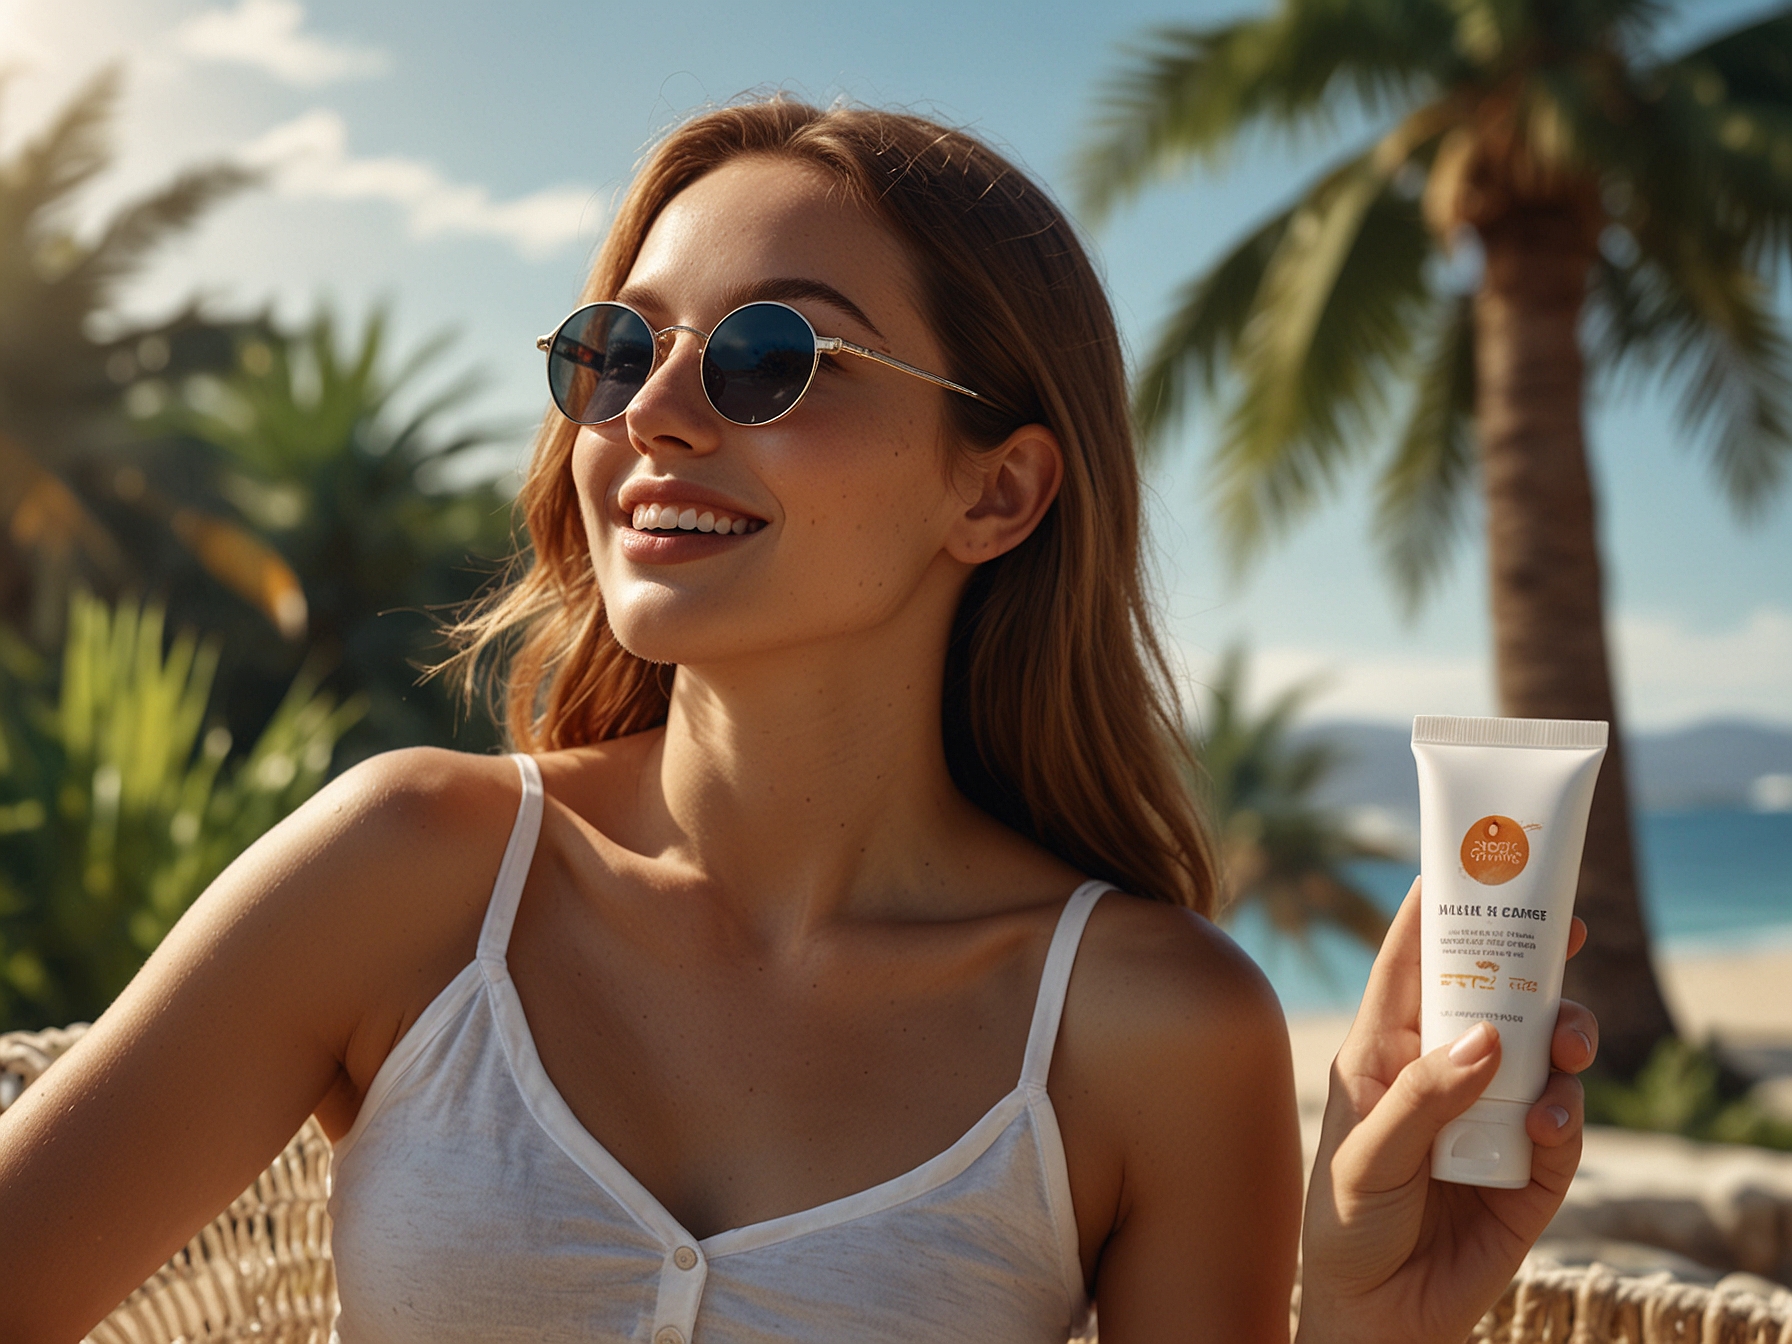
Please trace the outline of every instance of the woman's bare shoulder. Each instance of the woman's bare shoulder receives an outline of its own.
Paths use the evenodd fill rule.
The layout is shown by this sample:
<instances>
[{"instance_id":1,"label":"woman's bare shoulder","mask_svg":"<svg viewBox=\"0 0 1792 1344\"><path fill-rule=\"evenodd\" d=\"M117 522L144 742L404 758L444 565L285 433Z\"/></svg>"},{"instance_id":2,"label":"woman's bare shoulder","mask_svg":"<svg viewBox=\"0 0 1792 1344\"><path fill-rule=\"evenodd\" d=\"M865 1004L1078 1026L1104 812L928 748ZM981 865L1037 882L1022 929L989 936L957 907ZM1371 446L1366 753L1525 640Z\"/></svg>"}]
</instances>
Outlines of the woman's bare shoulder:
<instances>
[{"instance_id":1,"label":"woman's bare shoulder","mask_svg":"<svg viewBox=\"0 0 1792 1344\"><path fill-rule=\"evenodd\" d=\"M412 747L383 753L361 762L337 778L306 805L305 829L318 831L338 848L335 863L369 864L375 872L457 876L456 887L475 876L466 870L471 861L487 858L494 877L505 840L514 823L521 792L520 775L514 760L429 747Z\"/></svg>"},{"instance_id":2,"label":"woman's bare shoulder","mask_svg":"<svg viewBox=\"0 0 1792 1344\"><path fill-rule=\"evenodd\" d=\"M326 810L336 824L349 827L368 826L387 833L410 827L439 825L457 827L484 817L501 818L506 830L520 791L518 768L510 758L472 754L434 747L409 747L382 753L364 760L330 782L306 807Z\"/></svg>"},{"instance_id":3,"label":"woman's bare shoulder","mask_svg":"<svg viewBox=\"0 0 1792 1344\"><path fill-rule=\"evenodd\" d=\"M497 871L520 797L519 774L513 761L431 748L406 748L369 758L339 776L243 855L209 895L231 902L291 902L316 922L326 942L378 944L387 936L417 945L438 928L453 937L484 904Z\"/></svg>"},{"instance_id":4,"label":"woman's bare shoulder","mask_svg":"<svg viewBox=\"0 0 1792 1344\"><path fill-rule=\"evenodd\" d=\"M1074 991L1079 999L1079 1014L1091 1028L1149 1050L1180 1042L1184 1049L1204 1043L1217 1045L1242 1033L1285 1032L1280 1006L1262 971L1218 926L1192 910L1111 892L1098 905L1079 951Z\"/></svg>"},{"instance_id":5,"label":"woman's bare shoulder","mask_svg":"<svg viewBox=\"0 0 1792 1344\"><path fill-rule=\"evenodd\" d=\"M1257 1110L1243 1098L1285 1098L1292 1115L1292 1070L1286 1023L1277 999L1260 969L1212 922L1189 910L1111 893L1097 906L1080 949L1071 983L1051 1084L1102 1138L1115 1161L1156 1135L1204 1128L1217 1139L1227 1127L1227 1117Z\"/></svg>"}]
</instances>

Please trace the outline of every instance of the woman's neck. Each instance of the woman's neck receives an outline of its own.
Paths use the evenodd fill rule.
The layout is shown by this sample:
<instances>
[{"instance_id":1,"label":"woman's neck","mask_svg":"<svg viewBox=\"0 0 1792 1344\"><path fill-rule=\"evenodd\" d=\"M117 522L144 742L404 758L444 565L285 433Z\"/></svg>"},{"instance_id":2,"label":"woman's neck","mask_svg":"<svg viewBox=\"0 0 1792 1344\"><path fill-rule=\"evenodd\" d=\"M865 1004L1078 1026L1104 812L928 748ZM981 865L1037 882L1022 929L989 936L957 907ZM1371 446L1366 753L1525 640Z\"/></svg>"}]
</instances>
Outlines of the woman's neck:
<instances>
[{"instance_id":1,"label":"woman's neck","mask_svg":"<svg viewBox=\"0 0 1792 1344\"><path fill-rule=\"evenodd\" d=\"M825 920L918 908L950 882L951 855L968 835L993 826L951 784L939 724L944 641L916 639L894 628L715 667L678 669L662 743L645 758L636 814L660 856L685 862L712 889L771 937L789 936Z\"/></svg>"}]
</instances>

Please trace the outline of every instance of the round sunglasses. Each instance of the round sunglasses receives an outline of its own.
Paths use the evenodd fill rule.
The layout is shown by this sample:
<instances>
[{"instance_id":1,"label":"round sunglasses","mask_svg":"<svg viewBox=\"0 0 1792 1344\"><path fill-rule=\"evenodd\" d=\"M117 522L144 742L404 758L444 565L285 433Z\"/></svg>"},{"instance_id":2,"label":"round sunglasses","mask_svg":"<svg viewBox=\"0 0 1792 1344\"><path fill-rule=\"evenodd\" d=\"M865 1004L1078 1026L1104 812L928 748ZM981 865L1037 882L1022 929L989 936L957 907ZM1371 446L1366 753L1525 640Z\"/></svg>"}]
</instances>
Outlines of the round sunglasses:
<instances>
[{"instance_id":1,"label":"round sunglasses","mask_svg":"<svg viewBox=\"0 0 1792 1344\"><path fill-rule=\"evenodd\" d=\"M700 339L702 387L716 413L738 425L765 425L792 411L811 384L822 354L850 354L866 358L965 396L981 400L977 392L882 353L835 337L819 336L801 312L779 301L754 301L725 315L709 334L679 323L656 331L635 309L617 302L596 302L577 309L551 335L537 338L537 348L547 352L548 381L555 404L568 419L587 426L606 423L621 415L645 385L674 333L688 332Z\"/></svg>"}]
</instances>

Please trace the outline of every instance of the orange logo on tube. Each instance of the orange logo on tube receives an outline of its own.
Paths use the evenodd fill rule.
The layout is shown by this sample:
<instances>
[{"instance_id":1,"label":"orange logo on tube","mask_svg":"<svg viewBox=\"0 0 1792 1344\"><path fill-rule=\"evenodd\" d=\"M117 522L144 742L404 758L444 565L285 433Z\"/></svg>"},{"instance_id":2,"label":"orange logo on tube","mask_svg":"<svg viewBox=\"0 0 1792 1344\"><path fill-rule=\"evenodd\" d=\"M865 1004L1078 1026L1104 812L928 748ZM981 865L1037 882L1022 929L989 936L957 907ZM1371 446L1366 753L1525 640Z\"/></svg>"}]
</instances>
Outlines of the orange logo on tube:
<instances>
[{"instance_id":1,"label":"orange logo on tube","mask_svg":"<svg viewBox=\"0 0 1792 1344\"><path fill-rule=\"evenodd\" d=\"M1500 815L1490 815L1477 820L1464 835L1460 851L1462 865L1467 875L1480 884L1494 886L1506 883L1523 871L1530 857L1530 846L1523 827L1516 820Z\"/></svg>"}]
</instances>

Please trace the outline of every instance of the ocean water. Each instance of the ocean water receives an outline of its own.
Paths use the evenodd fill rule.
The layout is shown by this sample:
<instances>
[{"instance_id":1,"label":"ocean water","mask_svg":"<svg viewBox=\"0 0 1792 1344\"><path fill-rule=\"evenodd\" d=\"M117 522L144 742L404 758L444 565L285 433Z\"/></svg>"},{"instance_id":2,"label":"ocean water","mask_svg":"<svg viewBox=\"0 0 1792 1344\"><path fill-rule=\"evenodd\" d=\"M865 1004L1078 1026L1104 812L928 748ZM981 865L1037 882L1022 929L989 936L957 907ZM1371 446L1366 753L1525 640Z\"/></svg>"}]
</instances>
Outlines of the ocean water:
<instances>
[{"instance_id":1,"label":"ocean water","mask_svg":"<svg viewBox=\"0 0 1792 1344\"><path fill-rule=\"evenodd\" d=\"M1638 819L1638 836L1647 914L1657 947L1667 953L1718 952L1772 946L1792 947L1792 813L1703 810L1646 814ZM1225 927L1266 972L1287 1012L1353 1012L1366 984L1372 953L1345 935L1322 929L1304 946L1274 931L1258 909L1247 905ZM1397 907L1417 871L1416 863L1361 861L1348 865L1351 878L1389 912Z\"/></svg>"}]
</instances>

